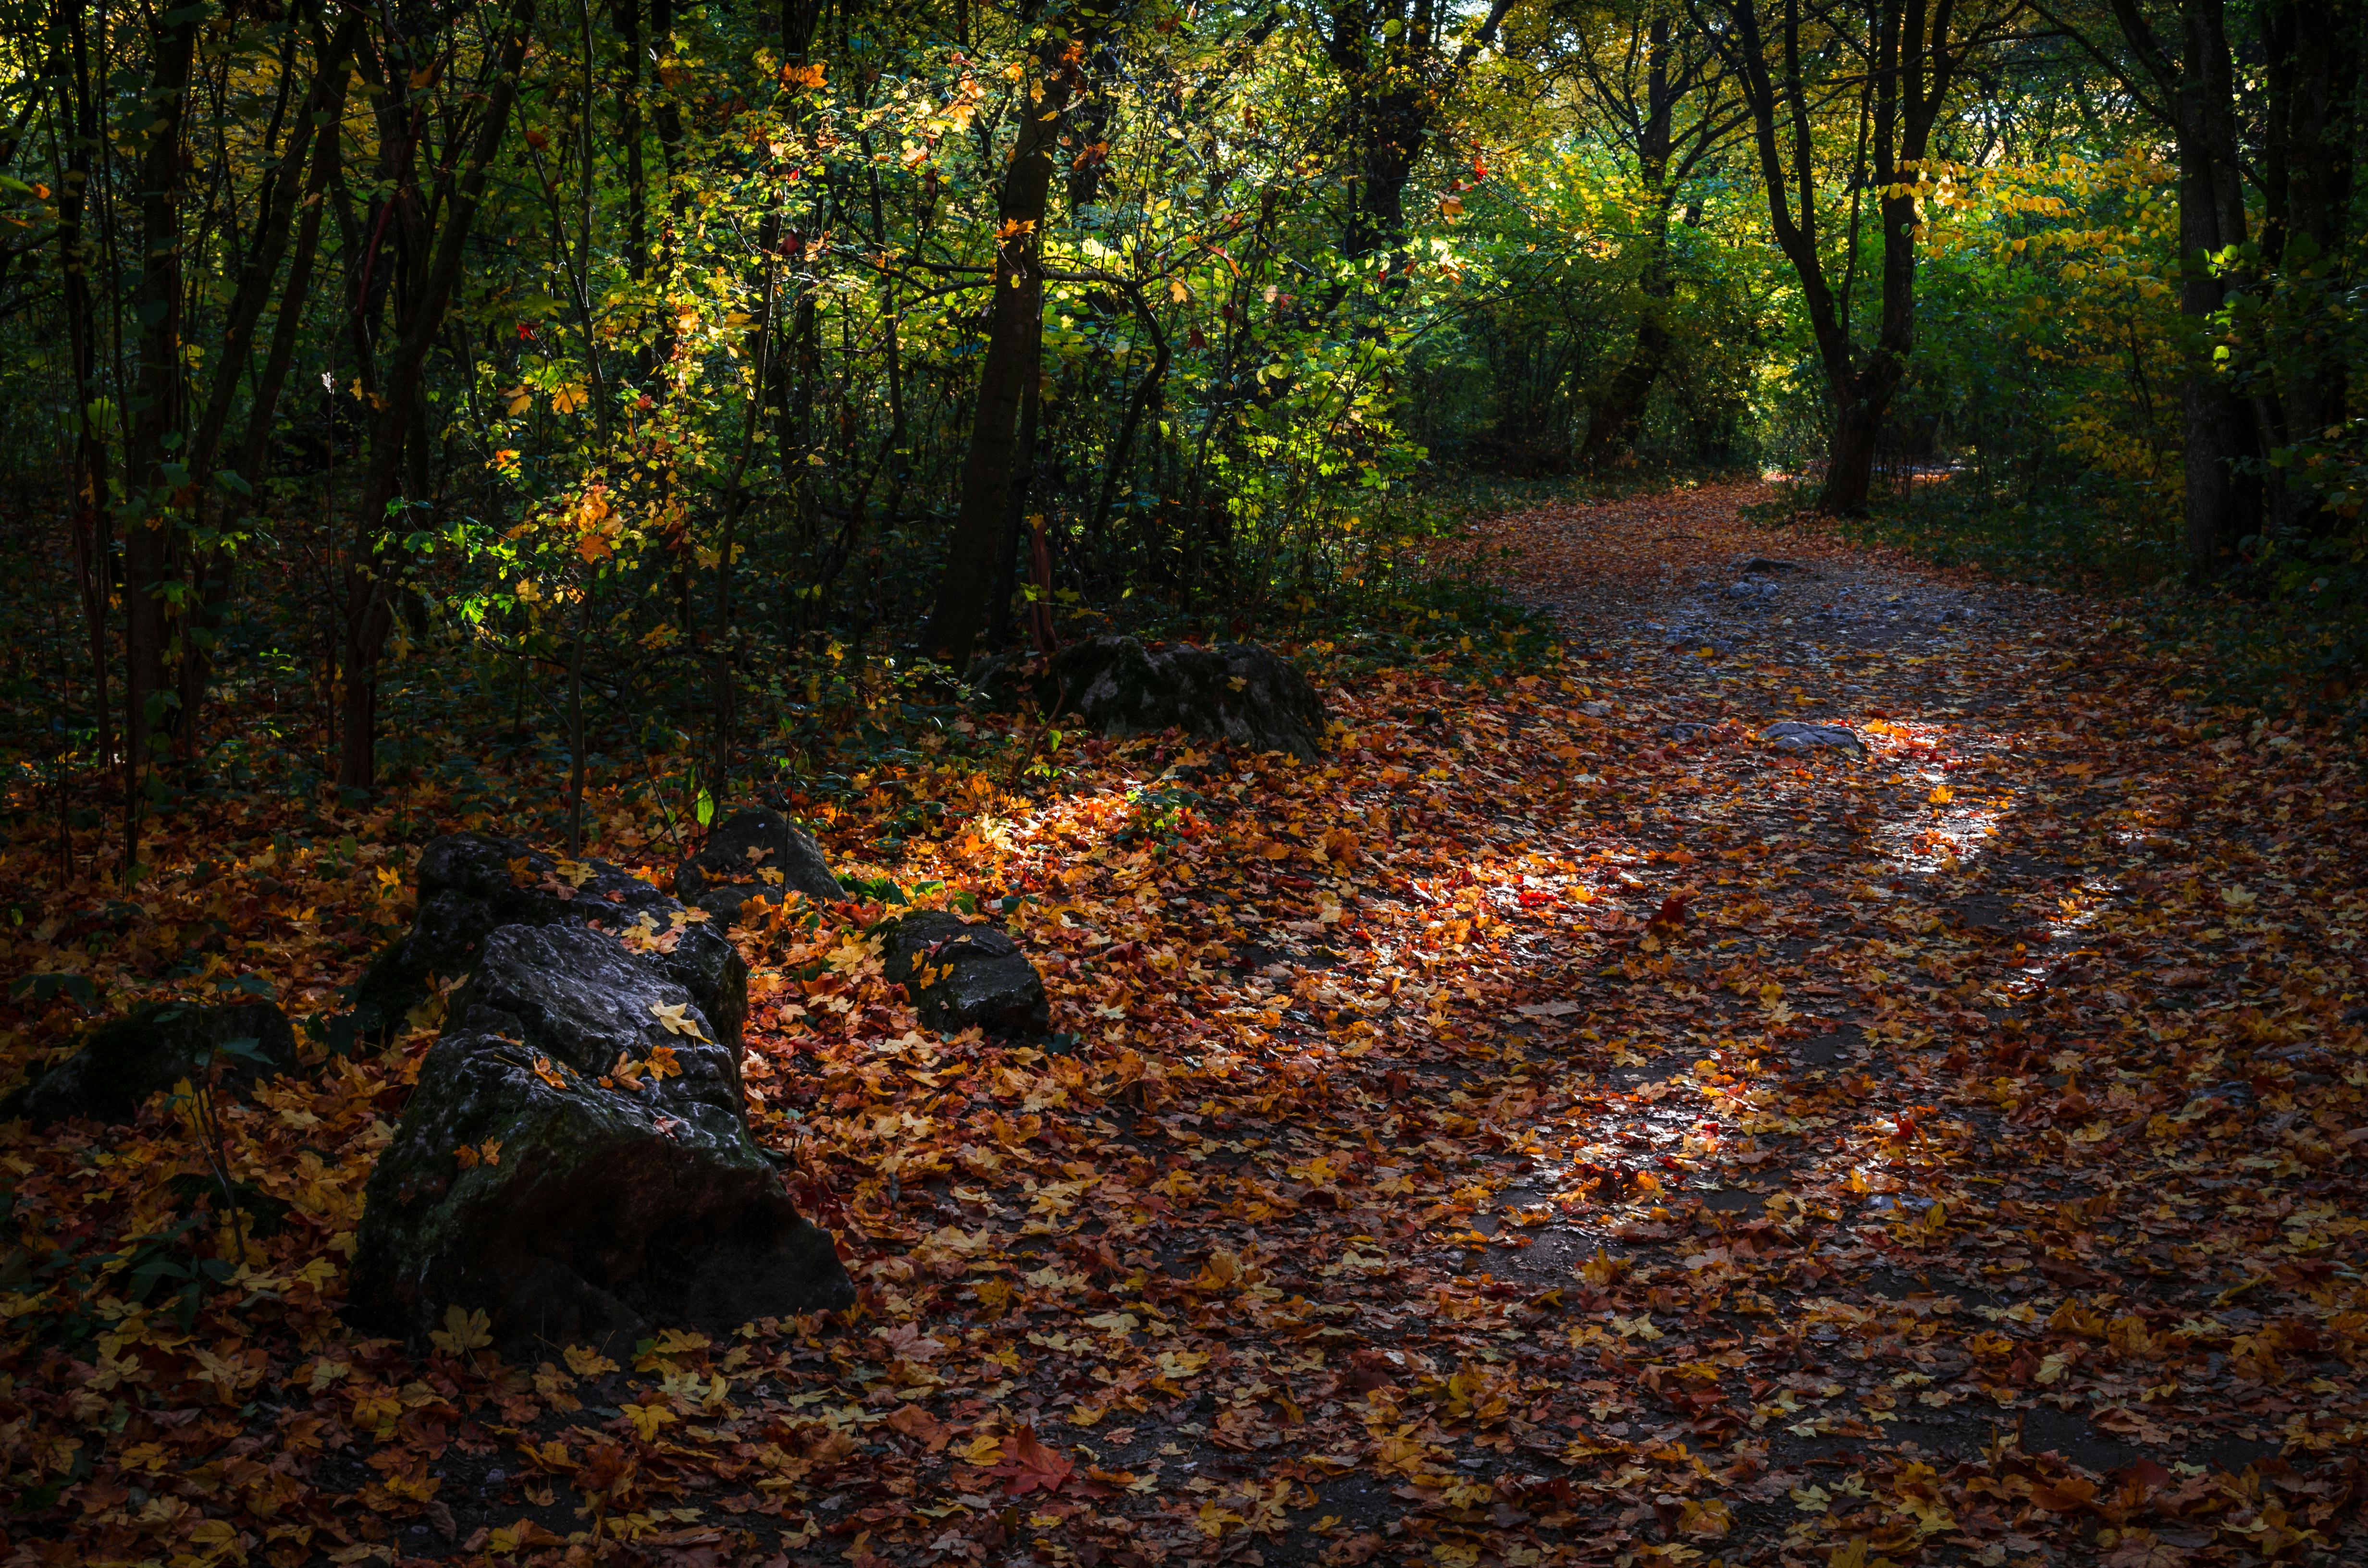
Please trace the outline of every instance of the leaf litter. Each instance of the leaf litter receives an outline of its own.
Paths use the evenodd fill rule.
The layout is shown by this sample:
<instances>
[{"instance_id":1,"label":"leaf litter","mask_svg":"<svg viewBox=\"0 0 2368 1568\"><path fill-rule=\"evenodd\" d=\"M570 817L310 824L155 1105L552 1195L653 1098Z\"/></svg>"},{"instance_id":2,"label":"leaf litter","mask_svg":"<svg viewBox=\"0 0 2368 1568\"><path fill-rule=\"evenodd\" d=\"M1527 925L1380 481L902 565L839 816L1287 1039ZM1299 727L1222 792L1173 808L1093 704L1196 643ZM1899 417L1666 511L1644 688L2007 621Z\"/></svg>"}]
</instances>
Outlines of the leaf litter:
<instances>
[{"instance_id":1,"label":"leaf litter","mask_svg":"<svg viewBox=\"0 0 2368 1568\"><path fill-rule=\"evenodd\" d=\"M1486 674L1447 658L1381 667L1311 644L1336 722L1321 767L1156 740L1086 744L1057 788L994 778L955 756L914 762L855 803L801 803L867 897L820 910L795 899L734 933L753 970L746 1075L752 1121L860 1281L851 1312L646 1339L624 1364L579 1346L509 1359L457 1308L423 1358L336 1318L363 1185L438 1022L432 1002L389 1050L338 1056L218 1108L246 1225L217 1225L185 1102L160 1096L135 1128L0 1131L12 1233L0 1269L7 1564L1057 1562L1797 1564L2105 1562L2118 1568L2350 1559L2362 1550L2360 1163L2368 1145L2357 760L2327 738L2231 721L2202 701L2208 673L2142 654L2106 606L1971 581L1741 519L1742 486L1507 517L1505 582L1570 634L1551 662ZM374 812L312 815L309 846L256 803L156 846L159 873L133 900L54 881L35 846L11 847L10 876L49 913L10 940L9 1059L21 1068L70 1046L92 997L268 990L314 1017L407 912L408 838L469 824L424 790ZM922 902L996 907L1048 979L1055 1034L1030 1043L923 1032L870 936L895 889ZM673 852L658 824L609 801L600 851L661 881ZM945 803L942 832L875 863L872 829L921 798ZM1759 733L1796 715L1851 729L1855 749L1777 750Z\"/></svg>"}]
</instances>

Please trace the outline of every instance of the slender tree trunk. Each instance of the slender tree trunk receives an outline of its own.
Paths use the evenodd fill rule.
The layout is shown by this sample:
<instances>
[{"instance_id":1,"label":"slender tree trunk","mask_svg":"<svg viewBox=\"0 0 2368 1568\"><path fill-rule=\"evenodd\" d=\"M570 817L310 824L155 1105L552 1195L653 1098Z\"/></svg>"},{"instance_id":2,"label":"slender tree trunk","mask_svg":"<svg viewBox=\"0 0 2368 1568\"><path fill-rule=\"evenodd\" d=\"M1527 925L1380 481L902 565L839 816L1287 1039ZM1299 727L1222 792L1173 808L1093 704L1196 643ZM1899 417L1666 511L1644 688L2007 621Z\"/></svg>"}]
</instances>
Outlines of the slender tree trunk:
<instances>
[{"instance_id":1,"label":"slender tree trunk","mask_svg":"<svg viewBox=\"0 0 2368 1568\"><path fill-rule=\"evenodd\" d=\"M146 97L155 122L148 129L140 167L142 256L135 392L124 467L131 521L125 540L127 846L136 847L138 778L147 761L152 725L151 700L161 691L168 630L167 578L176 569L180 532L175 518L187 482L165 472L178 445L183 413L181 201L184 112L199 20L193 17L155 32ZM127 847L127 875L137 855Z\"/></svg>"},{"instance_id":2,"label":"slender tree trunk","mask_svg":"<svg viewBox=\"0 0 2368 1568\"><path fill-rule=\"evenodd\" d=\"M344 681L338 778L341 787L368 790L375 783L376 689L379 658L391 626L402 552L384 539L387 507L397 496L416 415L426 358L438 333L462 263L468 235L518 91L518 74L532 28L533 0L515 0L509 33L467 155L467 163L453 189L425 278L414 296L394 353L377 392L381 406L372 420L368 463L358 504L354 549L347 572L347 608L343 642Z\"/></svg>"},{"instance_id":3,"label":"slender tree trunk","mask_svg":"<svg viewBox=\"0 0 2368 1568\"><path fill-rule=\"evenodd\" d=\"M586 724L583 702L583 665L593 621L593 608L599 580L597 571L586 571L575 634L571 641L567 668L567 721L571 759L567 823L567 847L571 858L581 857L584 843L583 822L588 764Z\"/></svg>"},{"instance_id":4,"label":"slender tree trunk","mask_svg":"<svg viewBox=\"0 0 2368 1568\"><path fill-rule=\"evenodd\" d=\"M2289 299L2314 314L2323 308L2308 302L2308 295L2338 276L2353 189L2362 28L2331 8L2286 4L2264 7L2262 16L2269 90L2262 160L2266 199L2261 246ZM2289 338L2280 376L2283 420L2276 444L2288 447L2321 441L2345 420L2349 409L2350 365L2329 334L2313 331ZM2317 488L2291 466L2273 471L2267 507L2281 528L2325 537L2343 527Z\"/></svg>"},{"instance_id":5,"label":"slender tree trunk","mask_svg":"<svg viewBox=\"0 0 2368 1568\"><path fill-rule=\"evenodd\" d=\"M2234 153L2232 70L2221 0L2182 0L2183 59L2177 101L2182 261L2181 309L2188 321L2191 347L2184 389L2185 564L2191 584L2200 586L2220 574L2237 540L2259 529L2259 479L2237 467L2246 457L2258 456L2250 411L2214 356L2217 337L2210 320L2225 304L2228 289L2214 259L2247 238L2242 190Z\"/></svg>"},{"instance_id":6,"label":"slender tree trunk","mask_svg":"<svg viewBox=\"0 0 2368 1568\"><path fill-rule=\"evenodd\" d=\"M230 535L244 517L260 482L269 435L309 297L324 193L338 158L338 138L349 79L348 59L363 36L363 12L345 12L335 34L320 40L315 76L271 183L269 198L229 311L213 388L191 444L192 504L200 520L210 506L221 507L210 534L217 539ZM179 709L178 750L183 762L195 761L200 740L202 709L236 559L214 546L191 552L191 608L177 665ZM238 384L247 380L253 339L290 246L291 223L295 229L295 255L279 295L273 337L264 364L253 379L245 434L234 459L235 486L211 483L219 449Z\"/></svg>"},{"instance_id":7,"label":"slender tree trunk","mask_svg":"<svg viewBox=\"0 0 2368 1568\"><path fill-rule=\"evenodd\" d=\"M1017 593L1022 536L1027 528L1025 516L1035 473L1040 431L1042 375L1023 392L1013 472L1008 493L1003 556L997 571L997 593L990 602L989 647L1000 646L1008 639L1011 624L1011 601Z\"/></svg>"},{"instance_id":8,"label":"slender tree trunk","mask_svg":"<svg viewBox=\"0 0 2368 1568\"><path fill-rule=\"evenodd\" d=\"M965 666L987 619L1007 520L1019 415L1026 391L1040 372L1038 353L1042 290L1040 236L1053 172L1060 114L1071 93L1069 72L1048 71L1041 100L1030 105L1023 97L1019 128L1007 171L999 209L1004 233L994 264L987 350L980 377L959 508L935 608L923 634L923 647L933 656L957 670Z\"/></svg>"},{"instance_id":9,"label":"slender tree trunk","mask_svg":"<svg viewBox=\"0 0 2368 1568\"><path fill-rule=\"evenodd\" d=\"M1646 404L1666 364L1672 337L1656 315L1663 300L1647 290L1632 352L1591 409L1581 457L1582 467L1600 469L1628 455L1635 445Z\"/></svg>"},{"instance_id":10,"label":"slender tree trunk","mask_svg":"<svg viewBox=\"0 0 2368 1568\"><path fill-rule=\"evenodd\" d=\"M74 386L72 542L89 646L97 761L102 770L114 763L114 729L108 691L108 609L113 566L106 449L96 415L97 324L88 278L92 251L83 227L97 127L90 91L87 47L82 5L65 6L70 70L62 86L61 116L68 130L65 166L61 180L58 234L63 301Z\"/></svg>"},{"instance_id":11,"label":"slender tree trunk","mask_svg":"<svg viewBox=\"0 0 2368 1568\"><path fill-rule=\"evenodd\" d=\"M629 276L637 283L645 276L647 250L647 200L642 101L643 44L640 23L640 0L613 0L611 13L625 59L625 77L618 85L616 105L625 165L626 203L626 260Z\"/></svg>"}]
</instances>

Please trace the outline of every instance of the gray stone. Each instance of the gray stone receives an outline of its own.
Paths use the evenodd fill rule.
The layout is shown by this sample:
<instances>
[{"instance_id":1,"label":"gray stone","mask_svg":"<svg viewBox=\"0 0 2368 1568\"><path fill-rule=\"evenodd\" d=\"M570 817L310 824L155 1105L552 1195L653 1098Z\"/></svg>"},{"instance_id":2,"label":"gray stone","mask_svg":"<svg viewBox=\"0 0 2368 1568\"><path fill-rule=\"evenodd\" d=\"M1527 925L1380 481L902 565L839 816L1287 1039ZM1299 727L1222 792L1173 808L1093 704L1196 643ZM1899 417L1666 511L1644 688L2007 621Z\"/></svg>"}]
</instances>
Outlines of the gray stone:
<instances>
[{"instance_id":1,"label":"gray stone","mask_svg":"<svg viewBox=\"0 0 2368 1568\"><path fill-rule=\"evenodd\" d=\"M737 1048L746 1018L746 964L715 920L691 918L686 905L602 859L586 860L562 876L560 861L513 838L461 833L434 840L423 849L417 869L419 904L412 930L381 951L356 988L354 1023L362 1035L380 1038L397 1028L436 981L450 982L471 971L486 935L504 925L598 925L611 931L640 926L648 935L646 959L660 973L689 989L722 1039Z\"/></svg>"},{"instance_id":2,"label":"gray stone","mask_svg":"<svg viewBox=\"0 0 2368 1568\"><path fill-rule=\"evenodd\" d=\"M369 1183L346 1314L359 1327L418 1343L443 1326L451 1307L486 1312L496 1343L620 1346L661 1324L727 1333L745 1322L851 1305L855 1295L830 1238L799 1215L774 1164L750 1135L742 1108L737 1044L724 1042L692 994L601 932L557 924L491 931Z\"/></svg>"},{"instance_id":3,"label":"gray stone","mask_svg":"<svg viewBox=\"0 0 2368 1568\"><path fill-rule=\"evenodd\" d=\"M792 890L817 903L840 901L847 896L815 841L781 813L758 805L739 810L712 832L698 853L687 858L676 873L676 896L706 911L727 925L739 918L744 903L779 903Z\"/></svg>"},{"instance_id":4,"label":"gray stone","mask_svg":"<svg viewBox=\"0 0 2368 1568\"><path fill-rule=\"evenodd\" d=\"M290 1023L277 1005L256 1001L212 1006L180 1002L153 1003L91 1030L77 1051L0 1101L0 1119L22 1117L40 1125L76 1117L111 1123L132 1121L148 1097L219 1062L222 1085L242 1090L262 1076L294 1072L298 1051ZM247 1042L244 1051L224 1049L235 1042Z\"/></svg>"},{"instance_id":5,"label":"gray stone","mask_svg":"<svg viewBox=\"0 0 2368 1568\"><path fill-rule=\"evenodd\" d=\"M1303 674L1291 662L1255 643L1224 643L1209 648L1180 646L1152 653L1132 637L1106 636L1074 644L1053 660L1053 712L1075 712L1107 737L1151 734L1172 728L1206 739L1228 740L1255 751L1283 751L1307 763L1315 762L1326 717L1321 700Z\"/></svg>"},{"instance_id":6,"label":"gray stone","mask_svg":"<svg viewBox=\"0 0 2368 1568\"><path fill-rule=\"evenodd\" d=\"M905 986L925 1026L947 1035L975 1026L992 1033L1041 1033L1049 1027L1049 1004L1040 974L1008 935L994 926L966 923L950 913L920 910L897 919L884 932L885 977Z\"/></svg>"},{"instance_id":7,"label":"gray stone","mask_svg":"<svg viewBox=\"0 0 2368 1568\"><path fill-rule=\"evenodd\" d=\"M1780 751L1799 752L1819 749L1841 749L1862 755L1866 749L1856 733L1846 726L1811 723L1795 721L1784 721L1770 725L1760 733L1760 738Z\"/></svg>"}]
</instances>

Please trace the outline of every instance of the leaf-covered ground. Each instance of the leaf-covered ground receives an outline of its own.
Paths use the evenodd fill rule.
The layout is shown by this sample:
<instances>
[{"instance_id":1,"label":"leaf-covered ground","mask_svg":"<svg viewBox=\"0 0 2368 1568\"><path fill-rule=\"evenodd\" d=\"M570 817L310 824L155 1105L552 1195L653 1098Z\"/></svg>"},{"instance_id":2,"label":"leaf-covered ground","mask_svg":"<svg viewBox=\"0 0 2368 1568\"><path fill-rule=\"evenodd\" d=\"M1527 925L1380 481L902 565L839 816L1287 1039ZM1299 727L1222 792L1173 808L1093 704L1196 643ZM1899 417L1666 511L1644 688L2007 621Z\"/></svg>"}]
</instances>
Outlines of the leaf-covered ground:
<instances>
[{"instance_id":1,"label":"leaf-covered ground","mask_svg":"<svg viewBox=\"0 0 2368 1568\"><path fill-rule=\"evenodd\" d=\"M2218 1563L2359 1560L2367 1307L2358 1269L2368 1059L2362 1003L2362 826L2352 753L2206 711L2202 672L2145 662L2104 606L1947 577L1740 522L1736 488L1507 518L1507 583L1568 629L1558 662L1467 684L1447 662L1377 670L1315 644L1338 724L1321 768L1151 742L1087 745L1055 784L1030 777L999 722L980 722L819 824L858 872L1000 908L1053 986L1055 1050L928 1036L881 978L869 903L803 913L739 935L752 964L751 1110L862 1286L852 1314L655 1339L626 1367L559 1345L540 1361L498 1359L461 1324L425 1358L348 1332L336 1316L362 1185L433 1029L268 1089L228 1117L251 1250L236 1259L192 1132L162 1099L131 1129L0 1130L12 1235L0 1272L7 1564L683 1562L1544 1564ZM362 816L261 801L154 846L160 874L131 899L57 878L54 846L30 831L5 870L40 916L6 937L8 971L80 977L104 1003L268 984L300 1016L324 1012L406 909L416 845L465 814L425 790ZM81 985L53 980L12 1004L9 1069L62 1050L82 1025ZM661 823L613 799L597 849L663 881L677 852ZM1757 733L1788 716L1853 724L1871 753L1780 753ZM935 824L882 863L874 833L888 820ZM210 1256L229 1285L184 1289Z\"/></svg>"}]
</instances>

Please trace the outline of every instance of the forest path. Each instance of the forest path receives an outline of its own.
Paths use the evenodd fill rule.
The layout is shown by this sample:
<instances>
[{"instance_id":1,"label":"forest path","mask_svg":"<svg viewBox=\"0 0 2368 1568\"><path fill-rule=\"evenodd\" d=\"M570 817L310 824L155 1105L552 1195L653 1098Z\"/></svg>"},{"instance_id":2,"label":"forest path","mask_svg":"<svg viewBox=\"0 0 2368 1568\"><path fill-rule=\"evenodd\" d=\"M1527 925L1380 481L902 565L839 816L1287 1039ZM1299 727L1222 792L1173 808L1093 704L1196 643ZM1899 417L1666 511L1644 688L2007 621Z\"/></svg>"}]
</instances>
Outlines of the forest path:
<instances>
[{"instance_id":1,"label":"forest path","mask_svg":"<svg viewBox=\"0 0 2368 1568\"><path fill-rule=\"evenodd\" d=\"M131 1130L0 1128L19 1241L0 1258L1 1568L151 1561L318 1564L853 1563L858 1568L1424 1563L1435 1568L1847 1568L2360 1562L2368 1307L2357 1264L2368 1131L2362 811L2351 749L2198 710L2196 672L2149 662L2101 603L1978 582L1740 518L1748 485L1533 510L1484 526L1508 583L1566 629L1562 655L1517 670L1470 658L1463 630L1423 614L1390 663L1306 646L1333 720L1315 765L1166 735L1082 742L1018 790L1008 731L821 817L838 865L984 894L1047 978L1054 1035L998 1040L924 1030L869 938L884 908L851 902L734 930L750 967L749 1108L864 1293L853 1313L650 1340L632 1357L413 1355L336 1317L352 1219L434 1034L425 1026L234 1111L237 1167L297 1220L259 1241L271 1271L175 1312L113 1299L193 1157L164 1101ZM283 850L266 820L187 835L132 906L93 885L57 894L29 945L44 969L97 959L134 994L218 916L276 993L324 1006L387 929L386 867L335 851L334 832L399 844L392 807ZM17 989L17 1060L73 1040L78 1008ZM862 859L922 797L947 808L943 828L893 864ZM1766 732L1782 721L1839 727L1846 746L1784 751ZM653 813L634 868L663 879L675 857Z\"/></svg>"},{"instance_id":2,"label":"forest path","mask_svg":"<svg viewBox=\"0 0 2368 1568\"><path fill-rule=\"evenodd\" d=\"M1738 484L1510 517L1508 587L1565 628L1612 754L1571 835L1677 926L1608 919L1600 954L1553 953L1587 971L1565 997L1524 1007L1570 1075L1554 1093L1599 1107L1592 1139L1544 1159L1525 1186L1562 1213L1519 1258L1524 1278L1581 1274L1594 1415L1612 1415L1640 1381L1669 1415L1607 1423L1575 1445L1731 1446L1717 1492L1727 1512L1635 1484L1597 1500L1648 1561L1656 1538L1747 1562L1833 1547L1835 1562L1927 1557L1992 1563L2089 1554L2152 1565L2215 1559L2234 1538L2215 1499L2287 1487L2336 1540L2348 1485L2308 1471L2359 1398L2340 1362L2287 1363L2344 1346L2319 1326L2356 1302L2329 1238L2360 1225L2358 1185L2340 1176L2362 1139L2359 980L2345 965L2363 907L2344 825L2360 821L2349 768L2269 731L2212 738L2169 672L2135 658L2106 607L1853 549L1816 529L1755 527L1736 512L1766 492ZM1701 1312L1684 1342L1639 1345L1637 1299ZM1633 1201L1659 1165L1660 1205L1579 1216L1567 1200L1587 1178ZM1839 746L1784 750L1767 727L1789 720L1832 725Z\"/></svg>"}]
</instances>

